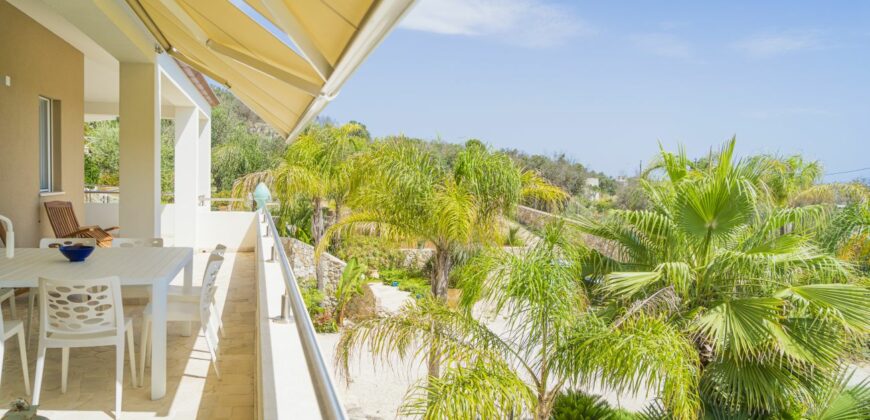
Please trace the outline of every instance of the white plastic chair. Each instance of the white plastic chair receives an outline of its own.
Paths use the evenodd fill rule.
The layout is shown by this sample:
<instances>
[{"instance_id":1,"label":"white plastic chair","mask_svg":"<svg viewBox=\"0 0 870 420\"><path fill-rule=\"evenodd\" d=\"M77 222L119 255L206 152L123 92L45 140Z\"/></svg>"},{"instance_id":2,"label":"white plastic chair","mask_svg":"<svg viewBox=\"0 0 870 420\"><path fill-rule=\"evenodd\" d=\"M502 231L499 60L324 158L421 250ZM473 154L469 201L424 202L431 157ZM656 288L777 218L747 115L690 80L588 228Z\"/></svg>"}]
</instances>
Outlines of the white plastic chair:
<instances>
[{"instance_id":1,"label":"white plastic chair","mask_svg":"<svg viewBox=\"0 0 870 420\"><path fill-rule=\"evenodd\" d=\"M200 298L198 302L176 301L168 301L167 306L167 321L175 321L200 322L200 329L204 336L210 355L215 374L220 378L216 357L218 342L218 338L213 325L213 320L216 315L214 303L215 285L218 273L223 262L223 257L217 256L212 256L207 265L202 285L200 289ZM141 348L139 376L144 379L145 366L148 359L151 344L150 340L152 317L152 307L150 303L143 311L143 324L140 344Z\"/></svg>"},{"instance_id":2,"label":"white plastic chair","mask_svg":"<svg viewBox=\"0 0 870 420\"><path fill-rule=\"evenodd\" d=\"M31 392L26 349L26 344L25 333L22 321L18 320L6 321L3 319L2 312L0 312L0 338L3 338L0 341L0 380L2 380L2 364L5 354L5 342L15 335L17 335L20 355L22 366L23 378L26 394L29 396Z\"/></svg>"},{"instance_id":3,"label":"white plastic chair","mask_svg":"<svg viewBox=\"0 0 870 420\"><path fill-rule=\"evenodd\" d=\"M112 243L112 248L138 248L157 247L162 248L164 245L164 240L161 238L113 238Z\"/></svg>"},{"instance_id":4,"label":"white plastic chair","mask_svg":"<svg viewBox=\"0 0 870 420\"><path fill-rule=\"evenodd\" d=\"M97 244L95 239L91 238L41 238L39 246L41 248L59 248L60 246L77 245L92 246L96 247Z\"/></svg>"},{"instance_id":5,"label":"white plastic chair","mask_svg":"<svg viewBox=\"0 0 870 420\"><path fill-rule=\"evenodd\" d=\"M113 238L111 248L162 248L164 245L164 240L161 238ZM136 298L145 298L150 299L151 295L150 286L126 286L122 288L122 296L127 299Z\"/></svg>"},{"instance_id":6,"label":"white plastic chair","mask_svg":"<svg viewBox=\"0 0 870 420\"><path fill-rule=\"evenodd\" d=\"M120 418L121 412L123 381L125 335L129 346L130 367L133 385L137 385L132 319L124 316L120 288L120 281L118 276L85 280L68 281L40 278L39 283L40 313L40 333L36 368L35 389L32 403L37 406L39 402L46 352L47 348L62 348L62 377L61 392L66 393L69 361L69 349L75 347L116 346L116 387L115 418Z\"/></svg>"},{"instance_id":7,"label":"white plastic chair","mask_svg":"<svg viewBox=\"0 0 870 420\"><path fill-rule=\"evenodd\" d=\"M15 288L0 288L0 306L4 302L8 300L10 308L10 315L12 319L17 319L17 308L15 298Z\"/></svg>"},{"instance_id":8,"label":"white plastic chair","mask_svg":"<svg viewBox=\"0 0 870 420\"><path fill-rule=\"evenodd\" d=\"M194 286L190 287L185 290L184 286L174 285L169 285L168 296L169 301L194 302L198 302L201 294L201 286ZM212 262L217 257L224 257L227 247L219 243L210 254L208 262ZM220 333L223 338L224 335L224 330L222 320L214 301L212 301L212 307L211 309L215 315Z\"/></svg>"},{"instance_id":9,"label":"white plastic chair","mask_svg":"<svg viewBox=\"0 0 870 420\"><path fill-rule=\"evenodd\" d=\"M97 244L95 239L91 238L42 238L40 241L40 248L59 248L60 246L77 245L91 246L96 247ZM25 321L25 328L28 344L30 341L31 328L35 305L38 302L36 298L38 289L36 288L31 288L28 292L28 305L27 318Z\"/></svg>"}]
</instances>

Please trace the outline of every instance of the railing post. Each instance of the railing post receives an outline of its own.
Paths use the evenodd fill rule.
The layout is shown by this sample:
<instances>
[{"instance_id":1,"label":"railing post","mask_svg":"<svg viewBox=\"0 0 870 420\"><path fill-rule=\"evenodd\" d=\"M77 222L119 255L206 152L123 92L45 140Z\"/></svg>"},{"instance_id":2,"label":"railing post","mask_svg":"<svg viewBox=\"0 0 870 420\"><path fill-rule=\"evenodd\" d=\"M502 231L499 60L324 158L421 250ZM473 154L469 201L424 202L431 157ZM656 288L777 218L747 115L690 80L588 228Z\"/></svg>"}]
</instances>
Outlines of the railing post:
<instances>
[{"instance_id":1,"label":"railing post","mask_svg":"<svg viewBox=\"0 0 870 420\"><path fill-rule=\"evenodd\" d=\"M280 321L289 321L290 313L290 298L289 293L285 287L285 291L281 298L281 312Z\"/></svg>"}]
</instances>

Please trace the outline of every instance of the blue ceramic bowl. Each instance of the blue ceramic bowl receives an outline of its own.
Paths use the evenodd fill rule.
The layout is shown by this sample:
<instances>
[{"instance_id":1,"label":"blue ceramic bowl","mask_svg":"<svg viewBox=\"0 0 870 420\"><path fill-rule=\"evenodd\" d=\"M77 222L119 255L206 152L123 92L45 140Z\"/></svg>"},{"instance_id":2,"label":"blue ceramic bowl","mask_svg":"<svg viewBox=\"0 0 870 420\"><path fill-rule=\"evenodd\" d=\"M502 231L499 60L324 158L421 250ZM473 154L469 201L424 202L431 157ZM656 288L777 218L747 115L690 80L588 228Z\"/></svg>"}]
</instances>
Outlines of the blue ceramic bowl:
<instances>
[{"instance_id":1,"label":"blue ceramic bowl","mask_svg":"<svg viewBox=\"0 0 870 420\"><path fill-rule=\"evenodd\" d=\"M81 262L85 260L93 251L94 247L90 246L80 245L67 245L59 247L60 252L71 262Z\"/></svg>"}]
</instances>

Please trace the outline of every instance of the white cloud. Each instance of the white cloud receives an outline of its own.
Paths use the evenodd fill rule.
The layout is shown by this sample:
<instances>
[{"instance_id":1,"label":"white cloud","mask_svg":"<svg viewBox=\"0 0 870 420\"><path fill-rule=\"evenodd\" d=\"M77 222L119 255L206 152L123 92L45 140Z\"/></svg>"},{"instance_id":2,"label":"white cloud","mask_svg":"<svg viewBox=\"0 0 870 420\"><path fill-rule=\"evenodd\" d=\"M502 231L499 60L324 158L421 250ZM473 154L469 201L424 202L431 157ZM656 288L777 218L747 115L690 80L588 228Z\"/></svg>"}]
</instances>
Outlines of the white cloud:
<instances>
[{"instance_id":1,"label":"white cloud","mask_svg":"<svg viewBox=\"0 0 870 420\"><path fill-rule=\"evenodd\" d=\"M647 33L634 35L630 37L637 47L648 53L669 58L689 58L691 55L691 48L688 42L671 34L661 33Z\"/></svg>"},{"instance_id":2,"label":"white cloud","mask_svg":"<svg viewBox=\"0 0 870 420\"><path fill-rule=\"evenodd\" d=\"M795 52L805 50L809 50L821 48L821 43L816 32L807 32L805 33L794 33L762 34L751 37L738 42L733 45L736 49L757 57L767 57Z\"/></svg>"},{"instance_id":3,"label":"white cloud","mask_svg":"<svg viewBox=\"0 0 870 420\"><path fill-rule=\"evenodd\" d=\"M401 24L403 28L442 34L498 38L509 43L530 47L546 47L558 45L576 36L594 33L594 30L579 19L568 9L545 0L421 0Z\"/></svg>"}]
</instances>

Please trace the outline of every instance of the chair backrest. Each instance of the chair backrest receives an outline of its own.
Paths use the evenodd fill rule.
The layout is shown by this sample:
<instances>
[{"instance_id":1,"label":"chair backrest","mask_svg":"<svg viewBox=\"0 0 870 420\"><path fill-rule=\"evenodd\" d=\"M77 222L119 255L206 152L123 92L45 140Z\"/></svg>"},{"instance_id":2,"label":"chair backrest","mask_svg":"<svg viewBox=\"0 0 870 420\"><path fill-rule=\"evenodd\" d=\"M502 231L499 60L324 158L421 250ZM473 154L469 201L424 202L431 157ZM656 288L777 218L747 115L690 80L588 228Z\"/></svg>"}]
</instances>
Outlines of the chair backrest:
<instances>
[{"instance_id":1,"label":"chair backrest","mask_svg":"<svg viewBox=\"0 0 870 420\"><path fill-rule=\"evenodd\" d=\"M76 245L80 245L96 247L96 240L92 238L41 238L39 246L41 248L58 248L61 246Z\"/></svg>"},{"instance_id":2,"label":"chair backrest","mask_svg":"<svg viewBox=\"0 0 870 420\"><path fill-rule=\"evenodd\" d=\"M222 244L218 244L212 252L210 253L208 261L209 263L213 261L217 257L224 257L227 248L226 246Z\"/></svg>"},{"instance_id":3,"label":"chair backrest","mask_svg":"<svg viewBox=\"0 0 870 420\"><path fill-rule=\"evenodd\" d=\"M162 238L113 238L111 245L114 248L151 248L156 247L160 248L164 246L164 242Z\"/></svg>"},{"instance_id":4,"label":"chair backrest","mask_svg":"<svg viewBox=\"0 0 870 420\"><path fill-rule=\"evenodd\" d=\"M59 280L40 278L39 285L41 336L46 338L49 333L86 334L115 331L124 321L120 282L117 276L84 280Z\"/></svg>"},{"instance_id":5,"label":"chair backrest","mask_svg":"<svg viewBox=\"0 0 870 420\"><path fill-rule=\"evenodd\" d=\"M211 255L207 264L202 281L200 301L200 310L207 314L209 313L211 305L215 297L217 276L224 260L222 256Z\"/></svg>"},{"instance_id":6,"label":"chair backrest","mask_svg":"<svg viewBox=\"0 0 870 420\"><path fill-rule=\"evenodd\" d=\"M53 201L44 203L48 218L56 237L61 238L67 237L78 231L81 227L75 215L71 202L67 201Z\"/></svg>"}]
</instances>

